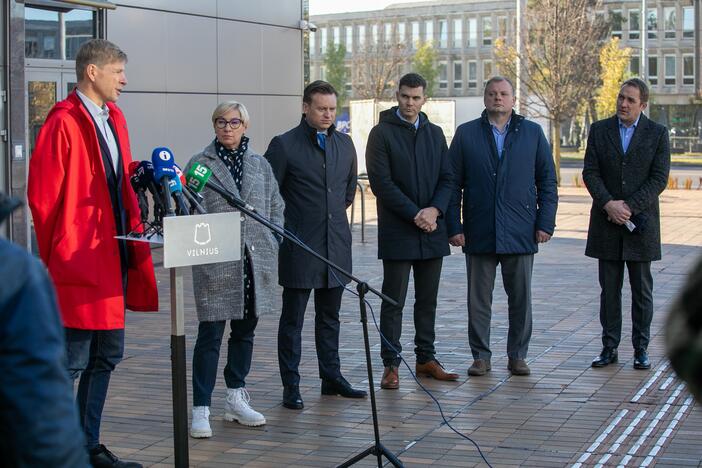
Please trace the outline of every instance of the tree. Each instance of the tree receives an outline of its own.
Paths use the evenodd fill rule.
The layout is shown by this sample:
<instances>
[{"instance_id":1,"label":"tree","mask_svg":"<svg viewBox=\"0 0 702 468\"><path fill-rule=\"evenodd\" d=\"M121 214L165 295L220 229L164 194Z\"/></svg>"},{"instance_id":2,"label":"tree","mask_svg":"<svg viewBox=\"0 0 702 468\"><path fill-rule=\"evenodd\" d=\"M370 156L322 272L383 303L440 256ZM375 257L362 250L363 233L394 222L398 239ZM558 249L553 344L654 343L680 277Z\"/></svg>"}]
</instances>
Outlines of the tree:
<instances>
[{"instance_id":1,"label":"tree","mask_svg":"<svg viewBox=\"0 0 702 468\"><path fill-rule=\"evenodd\" d=\"M600 51L600 55L599 59L601 74L601 86L599 87L595 101L596 118L601 119L608 117L614 114L616 110L616 101L620 88L621 84L628 76L627 66L630 60L631 54L631 48L621 48L619 38L613 38L604 45Z\"/></svg>"},{"instance_id":2,"label":"tree","mask_svg":"<svg viewBox=\"0 0 702 468\"><path fill-rule=\"evenodd\" d=\"M391 99L399 79L400 67L407 59L407 46L402 44L376 43L378 44L368 44L361 48L358 53L354 55L353 66L353 86L356 97L364 99Z\"/></svg>"},{"instance_id":3,"label":"tree","mask_svg":"<svg viewBox=\"0 0 702 468\"><path fill-rule=\"evenodd\" d=\"M437 52L430 41L427 41L417 49L412 58L412 62L413 70L424 78L427 83L427 88L424 93L427 97L431 97L435 88L437 79L439 72L437 65Z\"/></svg>"},{"instance_id":4,"label":"tree","mask_svg":"<svg viewBox=\"0 0 702 468\"><path fill-rule=\"evenodd\" d=\"M558 180L560 185L560 151L561 123L574 116L583 101L590 101L599 83L599 50L608 30L608 25L604 19L594 14L601 3L597 0L530 0L525 16L525 28L526 38L523 42L521 53L517 54L516 47L499 38L496 42L495 52L500 70L508 76L516 77L517 61L522 62L521 86L526 92L525 103L531 114L549 119L551 128L551 139Z\"/></svg>"},{"instance_id":5,"label":"tree","mask_svg":"<svg viewBox=\"0 0 702 468\"><path fill-rule=\"evenodd\" d=\"M330 83L336 90L338 94L337 105L339 109L343 107L347 98L346 82L348 81L347 70L345 63L346 49L343 44L335 45L330 41L327 47L327 51L324 57L324 65L326 69L326 81Z\"/></svg>"}]
</instances>

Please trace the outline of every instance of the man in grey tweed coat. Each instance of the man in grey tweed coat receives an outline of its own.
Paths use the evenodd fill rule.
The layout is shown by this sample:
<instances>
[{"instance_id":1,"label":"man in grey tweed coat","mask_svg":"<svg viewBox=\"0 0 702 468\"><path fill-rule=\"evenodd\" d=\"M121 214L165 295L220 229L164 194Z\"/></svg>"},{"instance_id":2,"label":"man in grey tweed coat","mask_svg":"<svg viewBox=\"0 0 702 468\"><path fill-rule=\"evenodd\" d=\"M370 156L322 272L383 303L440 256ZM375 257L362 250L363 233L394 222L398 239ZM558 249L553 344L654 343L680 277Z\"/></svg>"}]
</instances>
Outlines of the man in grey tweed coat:
<instances>
[{"instance_id":1,"label":"man in grey tweed coat","mask_svg":"<svg viewBox=\"0 0 702 468\"><path fill-rule=\"evenodd\" d=\"M599 280L602 291L600 301L600 319L602 326L602 352L592 363L592 367L604 367L618 360L617 348L621 339L622 317L622 303L621 294L625 264L628 270L632 294L632 342L634 349L634 369L650 369L650 363L647 350L653 313L651 262L661 258L659 195L667 185L670 163L670 155L667 129L647 118L642 112L646 108L649 94L647 86L641 79L634 78L624 82L618 94L616 116L593 123L590 130L584 162L583 179L593 199L587 240L586 255L599 260Z\"/></svg>"}]
</instances>

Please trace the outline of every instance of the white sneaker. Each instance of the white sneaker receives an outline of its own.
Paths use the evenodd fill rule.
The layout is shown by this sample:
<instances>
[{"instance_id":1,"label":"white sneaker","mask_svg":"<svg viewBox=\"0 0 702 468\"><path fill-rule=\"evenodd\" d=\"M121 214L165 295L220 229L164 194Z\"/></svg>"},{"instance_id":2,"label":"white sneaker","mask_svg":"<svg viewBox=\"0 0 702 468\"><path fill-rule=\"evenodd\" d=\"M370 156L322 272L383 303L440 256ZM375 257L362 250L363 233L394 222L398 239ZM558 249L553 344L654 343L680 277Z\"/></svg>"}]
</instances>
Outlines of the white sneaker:
<instances>
[{"instance_id":1,"label":"white sneaker","mask_svg":"<svg viewBox=\"0 0 702 468\"><path fill-rule=\"evenodd\" d=\"M266 424L266 419L262 414L252 409L249 403L250 397L245 388L240 388L234 389L228 388L225 406L224 419L227 421L236 421L245 426L260 426Z\"/></svg>"},{"instance_id":2,"label":"white sneaker","mask_svg":"<svg viewBox=\"0 0 702 468\"><path fill-rule=\"evenodd\" d=\"M205 406L192 407L192 420L190 432L191 437L196 438L208 438L212 436L212 431L209 422L209 416L210 414L209 407Z\"/></svg>"}]
</instances>

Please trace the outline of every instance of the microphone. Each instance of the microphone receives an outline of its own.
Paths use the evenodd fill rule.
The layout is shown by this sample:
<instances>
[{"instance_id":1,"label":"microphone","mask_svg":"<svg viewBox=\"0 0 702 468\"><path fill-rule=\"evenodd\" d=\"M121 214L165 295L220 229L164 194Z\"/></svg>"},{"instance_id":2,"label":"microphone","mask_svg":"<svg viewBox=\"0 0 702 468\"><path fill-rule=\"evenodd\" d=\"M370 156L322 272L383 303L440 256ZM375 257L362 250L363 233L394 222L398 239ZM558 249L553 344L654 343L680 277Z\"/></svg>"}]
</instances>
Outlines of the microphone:
<instances>
[{"instance_id":1,"label":"microphone","mask_svg":"<svg viewBox=\"0 0 702 468\"><path fill-rule=\"evenodd\" d=\"M175 164L176 173L181 184L182 188L182 192L185 197L189 203L191 208L191 213L195 211L199 214L207 214L207 212L200 203L205 199L199 194L195 194L187 185L186 179L184 174L179 166Z\"/></svg>"},{"instance_id":2,"label":"microphone","mask_svg":"<svg viewBox=\"0 0 702 468\"><path fill-rule=\"evenodd\" d=\"M170 190L168 182L176 176L174 165L175 161L172 152L167 147L156 147L152 153L152 162L154 170L154 179L163 187L163 202L166 216L174 216L175 212L170 201Z\"/></svg>"},{"instance_id":3,"label":"microphone","mask_svg":"<svg viewBox=\"0 0 702 468\"><path fill-rule=\"evenodd\" d=\"M148 223L149 209L146 197L146 188L140 176L137 172L140 164L138 161L132 161L129 166L130 181L132 188L136 195L141 216L140 220L142 225L146 225Z\"/></svg>"},{"instance_id":4,"label":"microphone","mask_svg":"<svg viewBox=\"0 0 702 468\"><path fill-rule=\"evenodd\" d=\"M150 192L154 203L154 218L157 225L161 224L163 216L165 212L165 208L163 205L163 198L161 188L154 181L155 178L154 173L154 169L152 163L148 161L141 161L137 170L136 173L139 177L142 183Z\"/></svg>"},{"instance_id":5,"label":"microphone","mask_svg":"<svg viewBox=\"0 0 702 468\"><path fill-rule=\"evenodd\" d=\"M181 180L177 177L176 177L169 180L168 183L169 192L174 199L175 200L179 215L188 215L189 213L183 194Z\"/></svg>"},{"instance_id":6,"label":"microphone","mask_svg":"<svg viewBox=\"0 0 702 468\"><path fill-rule=\"evenodd\" d=\"M187 187L198 193L202 191L206 186L221 196L231 204L237 207L242 207L251 212L257 212L255 208L242 200L237 196L219 184L214 180L209 180L213 172L206 166L196 162L189 171L186 177Z\"/></svg>"}]
</instances>

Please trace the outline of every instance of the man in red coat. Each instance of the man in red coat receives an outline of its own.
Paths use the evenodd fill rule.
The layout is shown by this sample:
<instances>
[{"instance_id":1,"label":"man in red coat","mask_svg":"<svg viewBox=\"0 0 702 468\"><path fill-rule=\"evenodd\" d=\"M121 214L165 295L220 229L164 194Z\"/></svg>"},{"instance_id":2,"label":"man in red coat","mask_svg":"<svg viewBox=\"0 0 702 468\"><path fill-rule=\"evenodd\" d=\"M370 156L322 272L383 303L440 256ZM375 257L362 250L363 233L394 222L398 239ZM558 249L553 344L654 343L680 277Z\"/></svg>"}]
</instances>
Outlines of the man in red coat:
<instances>
[{"instance_id":1,"label":"man in red coat","mask_svg":"<svg viewBox=\"0 0 702 468\"><path fill-rule=\"evenodd\" d=\"M99 427L111 373L122 357L124 344L125 307L137 311L154 311L158 309L157 289L148 244L115 240L115 236L128 233L131 227L139 224L139 213L135 197L129 186L127 170L131 157L126 121L121 111L114 105L126 83L125 68L126 54L109 41L99 39L86 42L76 56L77 89L52 108L38 136L29 169L28 198L32 213L40 254L55 284L66 338L68 372L72 379L80 378L76 399L92 465L96 467L141 467L138 463L123 462L99 442Z\"/></svg>"}]
</instances>

